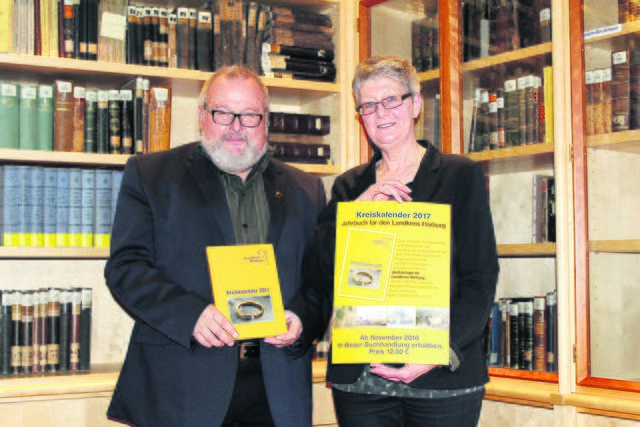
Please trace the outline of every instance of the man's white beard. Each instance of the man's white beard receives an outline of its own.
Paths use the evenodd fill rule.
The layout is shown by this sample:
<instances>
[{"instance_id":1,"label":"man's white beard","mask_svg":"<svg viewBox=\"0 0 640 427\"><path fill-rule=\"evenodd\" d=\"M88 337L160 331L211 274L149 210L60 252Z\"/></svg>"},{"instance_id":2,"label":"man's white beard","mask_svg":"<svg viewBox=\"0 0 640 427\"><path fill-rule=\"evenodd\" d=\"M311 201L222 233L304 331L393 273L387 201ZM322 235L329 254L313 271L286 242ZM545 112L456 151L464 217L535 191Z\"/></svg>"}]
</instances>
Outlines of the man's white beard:
<instances>
[{"instance_id":1,"label":"man's white beard","mask_svg":"<svg viewBox=\"0 0 640 427\"><path fill-rule=\"evenodd\" d=\"M217 140L208 140L203 137L202 142L205 150L215 165L221 170L227 173L236 174L242 173L251 169L260 159L266 151L267 147L266 143L259 149L257 144L246 136L240 136L247 144L245 149L241 154L237 154L229 152L224 142L224 136ZM234 136L236 139L238 136Z\"/></svg>"}]
</instances>

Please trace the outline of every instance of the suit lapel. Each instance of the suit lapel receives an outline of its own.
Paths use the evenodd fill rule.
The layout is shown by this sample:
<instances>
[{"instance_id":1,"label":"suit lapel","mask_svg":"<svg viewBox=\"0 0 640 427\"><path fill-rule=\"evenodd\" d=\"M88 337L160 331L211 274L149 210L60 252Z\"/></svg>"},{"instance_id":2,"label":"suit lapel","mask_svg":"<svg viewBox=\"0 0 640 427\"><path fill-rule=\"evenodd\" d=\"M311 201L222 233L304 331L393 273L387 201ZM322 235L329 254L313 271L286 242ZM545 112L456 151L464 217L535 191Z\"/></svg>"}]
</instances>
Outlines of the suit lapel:
<instances>
[{"instance_id":1,"label":"suit lapel","mask_svg":"<svg viewBox=\"0 0 640 427\"><path fill-rule=\"evenodd\" d=\"M211 214L215 221L224 240L224 245L232 245L236 244L233 226L227 204L226 195L222 184L214 169L210 159L196 149L186 161L187 166L209 207Z\"/></svg>"},{"instance_id":2,"label":"suit lapel","mask_svg":"<svg viewBox=\"0 0 640 427\"><path fill-rule=\"evenodd\" d=\"M287 185L285 177L281 170L277 169L271 161L263 176L266 198L268 202L270 215L269 228L267 234L267 242L273 244L275 249L278 243L283 230L287 212L287 199L296 196L290 193L290 189Z\"/></svg>"},{"instance_id":3,"label":"suit lapel","mask_svg":"<svg viewBox=\"0 0 640 427\"><path fill-rule=\"evenodd\" d=\"M411 196L413 200L420 201L426 201L431 200L433 194L439 181L441 158L441 153L433 145L429 144L427 147L427 151L426 158L423 159L416 175L413 181L409 186L412 191Z\"/></svg>"}]
</instances>

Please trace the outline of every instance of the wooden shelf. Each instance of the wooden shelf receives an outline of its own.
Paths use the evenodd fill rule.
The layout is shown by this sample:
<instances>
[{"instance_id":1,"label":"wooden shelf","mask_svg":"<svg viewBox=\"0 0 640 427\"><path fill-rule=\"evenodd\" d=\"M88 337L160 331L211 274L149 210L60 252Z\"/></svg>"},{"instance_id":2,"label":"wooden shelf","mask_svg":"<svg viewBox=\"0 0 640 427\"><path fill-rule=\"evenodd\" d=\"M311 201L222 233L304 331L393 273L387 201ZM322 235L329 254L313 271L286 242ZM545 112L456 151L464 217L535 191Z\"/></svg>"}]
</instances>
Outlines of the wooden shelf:
<instances>
[{"instance_id":1,"label":"wooden shelf","mask_svg":"<svg viewBox=\"0 0 640 427\"><path fill-rule=\"evenodd\" d=\"M489 367L489 373L492 378L495 377L507 378L521 380L538 381L552 383L558 383L558 374L538 371L521 370L505 368Z\"/></svg>"},{"instance_id":2,"label":"wooden shelf","mask_svg":"<svg viewBox=\"0 0 640 427\"><path fill-rule=\"evenodd\" d=\"M559 401L561 400L558 385L548 382L540 382L528 381L517 379L496 377L492 376L486 387L487 392L485 396L486 399L495 400L506 402L546 407L550 408ZM494 368L490 368L490 373L493 369Z\"/></svg>"},{"instance_id":3,"label":"wooden shelf","mask_svg":"<svg viewBox=\"0 0 640 427\"><path fill-rule=\"evenodd\" d=\"M438 80L440 77L440 70L438 69L434 69L436 70L431 70L423 72L418 73L418 77L420 82L423 83L428 82L432 82Z\"/></svg>"},{"instance_id":4,"label":"wooden shelf","mask_svg":"<svg viewBox=\"0 0 640 427\"><path fill-rule=\"evenodd\" d=\"M589 252L619 253L640 253L640 239L631 239L629 240L605 240L589 241Z\"/></svg>"},{"instance_id":5,"label":"wooden shelf","mask_svg":"<svg viewBox=\"0 0 640 427\"><path fill-rule=\"evenodd\" d=\"M587 145L589 148L600 149L605 149L613 151L627 152L631 153L640 154L640 130L629 130L631 131L618 132L605 134L593 135L587 137Z\"/></svg>"},{"instance_id":6,"label":"wooden shelf","mask_svg":"<svg viewBox=\"0 0 640 427\"><path fill-rule=\"evenodd\" d=\"M530 171L553 167L554 143L545 143L503 148L498 150L488 150L480 152L468 153L464 155L472 160L482 164L485 173L492 174L499 174Z\"/></svg>"},{"instance_id":7,"label":"wooden shelf","mask_svg":"<svg viewBox=\"0 0 640 427\"><path fill-rule=\"evenodd\" d=\"M467 62L462 65L463 72L469 72L478 71L497 66L504 65L515 62L535 62L547 55L550 55L552 50L552 43L550 42L525 48L507 52L483 58L472 60Z\"/></svg>"},{"instance_id":8,"label":"wooden shelf","mask_svg":"<svg viewBox=\"0 0 640 427\"><path fill-rule=\"evenodd\" d=\"M613 33L606 34L602 36L594 37L585 40L585 47L595 47L607 50L612 50L616 49L616 42L619 40L627 40L628 36L640 32L640 21L633 21L627 23L621 24L621 31Z\"/></svg>"},{"instance_id":9,"label":"wooden shelf","mask_svg":"<svg viewBox=\"0 0 640 427\"><path fill-rule=\"evenodd\" d=\"M498 244L498 255L501 257L555 257L556 253L556 243L545 242L547 243L517 244Z\"/></svg>"},{"instance_id":10,"label":"wooden shelf","mask_svg":"<svg viewBox=\"0 0 640 427\"><path fill-rule=\"evenodd\" d=\"M200 85L209 78L212 73L193 70L179 69L115 63L28 55L1 53L0 60L3 70L13 70L19 72L27 71L42 74L46 74L48 79L77 77L84 80L88 76L101 79L112 80L128 79L139 76L151 77L158 82L171 83L196 83ZM335 94L340 93L340 84L336 83L270 78L263 77L262 79L269 88L302 91L310 93L329 94Z\"/></svg>"},{"instance_id":11,"label":"wooden shelf","mask_svg":"<svg viewBox=\"0 0 640 427\"><path fill-rule=\"evenodd\" d=\"M0 247L0 259L106 259L109 257L109 248L97 247Z\"/></svg>"},{"instance_id":12,"label":"wooden shelf","mask_svg":"<svg viewBox=\"0 0 640 427\"><path fill-rule=\"evenodd\" d=\"M44 397L52 397L62 395L68 395L106 393L110 395L114 389L120 369L120 365L102 365L94 367L90 372L47 374L35 374L26 376L4 377L0 378L0 399Z\"/></svg>"}]
</instances>

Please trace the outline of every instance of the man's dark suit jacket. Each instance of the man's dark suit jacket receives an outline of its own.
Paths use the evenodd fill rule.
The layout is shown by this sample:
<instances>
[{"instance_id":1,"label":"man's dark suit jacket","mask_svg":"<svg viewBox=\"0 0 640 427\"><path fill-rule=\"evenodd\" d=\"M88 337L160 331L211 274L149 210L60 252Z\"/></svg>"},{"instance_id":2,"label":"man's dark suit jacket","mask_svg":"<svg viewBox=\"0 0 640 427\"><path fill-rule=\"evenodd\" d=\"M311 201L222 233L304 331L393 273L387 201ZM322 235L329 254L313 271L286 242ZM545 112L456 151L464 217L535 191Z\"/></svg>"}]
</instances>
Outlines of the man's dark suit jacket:
<instances>
[{"instance_id":1,"label":"man's dark suit jacket","mask_svg":"<svg viewBox=\"0 0 640 427\"><path fill-rule=\"evenodd\" d=\"M459 367L453 372L447 367L439 367L413 381L410 386L425 389L462 389L482 385L488 381L487 367L483 352L481 339L494 299L499 269L494 231L484 175L479 165L461 156L444 154L424 140L419 143L428 149L413 182L409 184L412 201L450 204L452 208L450 307L450 345L460 362ZM304 272L308 288L306 294L309 308L302 318L305 330L313 328L322 317L322 313L314 308L320 306L323 291L333 293L333 254L335 250L335 227L337 204L343 201L353 201L376 181L376 162L382 157L377 152L369 163L349 170L335 180L330 201L320 216L318 228L305 256ZM355 382L362 372L364 365L360 364L328 364L327 381L345 384Z\"/></svg>"},{"instance_id":2,"label":"man's dark suit jacket","mask_svg":"<svg viewBox=\"0 0 640 427\"><path fill-rule=\"evenodd\" d=\"M114 297L135 320L126 358L107 413L109 417L141 427L211 427L220 425L226 413L233 390L238 360L238 346L207 349L195 341L191 334L201 313L213 300L205 250L207 246L234 245L235 239L224 189L213 164L196 142L164 152L133 157L126 164L113 227L110 256L105 269L105 278ZM321 180L272 159L263 176L270 213L268 242L274 245L282 296L286 308L301 284L301 259L306 243L312 236L318 214L326 200ZM294 359L284 350L261 342L261 362L272 415L278 427L311 426L311 351Z\"/></svg>"}]
</instances>

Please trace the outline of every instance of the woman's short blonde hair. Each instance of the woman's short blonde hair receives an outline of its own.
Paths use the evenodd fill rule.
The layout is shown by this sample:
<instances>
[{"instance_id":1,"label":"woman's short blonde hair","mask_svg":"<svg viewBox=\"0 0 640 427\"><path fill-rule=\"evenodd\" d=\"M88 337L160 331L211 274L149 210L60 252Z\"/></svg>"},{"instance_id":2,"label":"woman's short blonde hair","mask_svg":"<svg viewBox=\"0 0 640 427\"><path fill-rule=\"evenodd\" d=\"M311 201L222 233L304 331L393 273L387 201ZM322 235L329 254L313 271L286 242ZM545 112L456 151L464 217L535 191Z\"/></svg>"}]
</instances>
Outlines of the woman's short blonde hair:
<instances>
[{"instance_id":1,"label":"woman's short blonde hair","mask_svg":"<svg viewBox=\"0 0 640 427\"><path fill-rule=\"evenodd\" d=\"M393 79L403 85L409 93L416 94L420 92L420 86L416 70L407 59L402 58L398 56L386 55L377 55L366 60L358 65L352 83L352 89L357 105L360 105L360 90L363 84L369 80L375 78L385 77Z\"/></svg>"}]
</instances>

